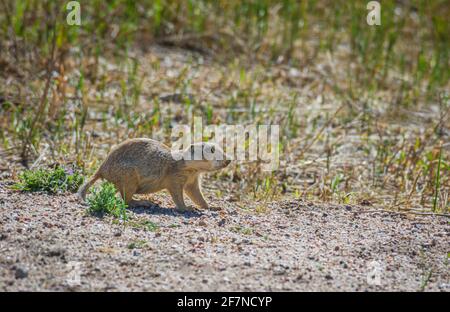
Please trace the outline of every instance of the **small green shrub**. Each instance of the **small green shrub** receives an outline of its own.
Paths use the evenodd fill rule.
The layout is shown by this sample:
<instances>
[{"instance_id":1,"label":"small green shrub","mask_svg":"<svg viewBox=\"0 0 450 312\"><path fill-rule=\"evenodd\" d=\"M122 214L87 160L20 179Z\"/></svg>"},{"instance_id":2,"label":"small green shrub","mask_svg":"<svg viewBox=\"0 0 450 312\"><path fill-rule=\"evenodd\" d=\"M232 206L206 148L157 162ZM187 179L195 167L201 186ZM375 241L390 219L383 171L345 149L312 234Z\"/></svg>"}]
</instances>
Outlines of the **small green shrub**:
<instances>
[{"instance_id":1,"label":"small green shrub","mask_svg":"<svg viewBox=\"0 0 450 312\"><path fill-rule=\"evenodd\" d=\"M157 232L159 229L159 225L151 221L147 221L145 222L144 223L144 224L147 230L153 232Z\"/></svg>"},{"instance_id":2,"label":"small green shrub","mask_svg":"<svg viewBox=\"0 0 450 312\"><path fill-rule=\"evenodd\" d=\"M99 188L94 188L92 192L88 197L87 200L89 207L88 212L92 214L101 214L99 215L109 214L127 221L128 217L126 211L127 206L123 199L116 195L117 191L115 187L112 183L106 182L101 184Z\"/></svg>"},{"instance_id":3,"label":"small green shrub","mask_svg":"<svg viewBox=\"0 0 450 312\"><path fill-rule=\"evenodd\" d=\"M26 170L19 174L19 181L11 187L17 190L33 192L38 191L42 191L50 193L67 192L76 192L83 182L84 178L80 173L71 169L67 169L60 167L52 169L48 169Z\"/></svg>"},{"instance_id":4,"label":"small green shrub","mask_svg":"<svg viewBox=\"0 0 450 312\"><path fill-rule=\"evenodd\" d=\"M141 249L147 246L147 242L144 240L136 240L138 241L134 241L130 243L127 247L129 248L127 249Z\"/></svg>"},{"instance_id":5,"label":"small green shrub","mask_svg":"<svg viewBox=\"0 0 450 312\"><path fill-rule=\"evenodd\" d=\"M156 223L149 220L132 220L128 219L126 223L123 224L131 227L135 229L141 229L147 231L153 232L157 232L160 230L160 226ZM113 223L117 224L120 222L115 222Z\"/></svg>"},{"instance_id":6,"label":"small green shrub","mask_svg":"<svg viewBox=\"0 0 450 312\"><path fill-rule=\"evenodd\" d=\"M245 227L238 225L237 225L233 227L232 226L231 231L232 231L239 234L248 235L252 235L253 233L253 229Z\"/></svg>"}]
</instances>

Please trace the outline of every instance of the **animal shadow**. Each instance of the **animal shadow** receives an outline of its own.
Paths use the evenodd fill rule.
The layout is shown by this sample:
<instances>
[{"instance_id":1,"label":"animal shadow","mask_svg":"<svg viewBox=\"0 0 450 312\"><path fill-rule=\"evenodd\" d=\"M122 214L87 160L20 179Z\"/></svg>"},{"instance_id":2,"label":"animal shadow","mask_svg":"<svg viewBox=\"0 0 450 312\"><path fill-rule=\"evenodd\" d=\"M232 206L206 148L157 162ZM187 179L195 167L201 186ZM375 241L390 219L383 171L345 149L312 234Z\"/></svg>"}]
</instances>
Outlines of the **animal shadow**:
<instances>
[{"instance_id":1,"label":"animal shadow","mask_svg":"<svg viewBox=\"0 0 450 312\"><path fill-rule=\"evenodd\" d=\"M196 218L200 217L204 214L200 211L196 210L192 211L179 211L174 208L170 207L163 207L155 203L151 202L147 200L133 200L128 208L128 210L136 214L162 215L171 216L182 216L186 218Z\"/></svg>"}]
</instances>

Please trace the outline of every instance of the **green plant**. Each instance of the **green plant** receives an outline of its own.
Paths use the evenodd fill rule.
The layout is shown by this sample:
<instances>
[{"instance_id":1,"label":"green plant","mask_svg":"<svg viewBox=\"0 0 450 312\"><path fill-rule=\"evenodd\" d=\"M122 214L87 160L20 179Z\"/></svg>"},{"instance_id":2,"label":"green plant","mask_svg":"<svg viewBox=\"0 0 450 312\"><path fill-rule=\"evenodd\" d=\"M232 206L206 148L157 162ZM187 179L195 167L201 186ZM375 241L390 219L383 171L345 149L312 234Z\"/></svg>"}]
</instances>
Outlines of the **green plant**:
<instances>
[{"instance_id":1,"label":"green plant","mask_svg":"<svg viewBox=\"0 0 450 312\"><path fill-rule=\"evenodd\" d=\"M245 227L238 225L237 225L233 227L232 226L231 231L232 231L239 234L246 235L252 235L253 233L253 229L251 228Z\"/></svg>"},{"instance_id":2,"label":"green plant","mask_svg":"<svg viewBox=\"0 0 450 312\"><path fill-rule=\"evenodd\" d=\"M58 167L54 169L48 169L26 170L19 174L19 181L13 185L13 189L24 191L31 191L29 192L42 191L51 193L66 192L76 192L83 182L84 178L79 172L69 169L65 169L61 167Z\"/></svg>"},{"instance_id":3,"label":"green plant","mask_svg":"<svg viewBox=\"0 0 450 312\"><path fill-rule=\"evenodd\" d=\"M137 240L132 242L126 247L129 249L141 249L145 247L146 247L147 243L145 240Z\"/></svg>"},{"instance_id":4,"label":"green plant","mask_svg":"<svg viewBox=\"0 0 450 312\"><path fill-rule=\"evenodd\" d=\"M92 214L99 214L101 215L108 214L121 219L126 220L129 218L126 212L127 205L122 198L120 198L116 195L117 191L114 185L108 182L104 182L98 188L94 188L87 200L89 207L88 212Z\"/></svg>"},{"instance_id":5,"label":"green plant","mask_svg":"<svg viewBox=\"0 0 450 312\"><path fill-rule=\"evenodd\" d=\"M148 231L155 232L159 230L159 225L151 221L148 221L144 222L144 225Z\"/></svg>"},{"instance_id":6,"label":"green plant","mask_svg":"<svg viewBox=\"0 0 450 312\"><path fill-rule=\"evenodd\" d=\"M339 186L344 180L344 175L342 174L337 174L333 179L330 186L333 193L336 193L338 190Z\"/></svg>"}]
</instances>

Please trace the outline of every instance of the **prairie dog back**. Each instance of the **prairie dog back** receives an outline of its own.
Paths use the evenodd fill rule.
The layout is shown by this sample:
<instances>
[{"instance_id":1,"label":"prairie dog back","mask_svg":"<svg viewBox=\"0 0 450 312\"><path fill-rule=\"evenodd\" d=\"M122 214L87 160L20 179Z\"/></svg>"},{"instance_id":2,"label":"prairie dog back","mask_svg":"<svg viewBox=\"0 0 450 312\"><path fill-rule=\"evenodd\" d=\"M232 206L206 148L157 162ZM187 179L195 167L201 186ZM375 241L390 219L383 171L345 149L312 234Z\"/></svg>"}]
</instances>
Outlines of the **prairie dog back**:
<instances>
[{"instance_id":1,"label":"prairie dog back","mask_svg":"<svg viewBox=\"0 0 450 312\"><path fill-rule=\"evenodd\" d=\"M126 171L132 168L136 169L141 174L139 175L149 177L153 176L157 177L163 175L168 168L175 165L176 161L172 158L170 148L160 142L150 139L138 138L140 139L130 139L114 147L101 166L100 169L105 178L109 177L112 178L118 175L125 174L124 170Z\"/></svg>"}]
</instances>

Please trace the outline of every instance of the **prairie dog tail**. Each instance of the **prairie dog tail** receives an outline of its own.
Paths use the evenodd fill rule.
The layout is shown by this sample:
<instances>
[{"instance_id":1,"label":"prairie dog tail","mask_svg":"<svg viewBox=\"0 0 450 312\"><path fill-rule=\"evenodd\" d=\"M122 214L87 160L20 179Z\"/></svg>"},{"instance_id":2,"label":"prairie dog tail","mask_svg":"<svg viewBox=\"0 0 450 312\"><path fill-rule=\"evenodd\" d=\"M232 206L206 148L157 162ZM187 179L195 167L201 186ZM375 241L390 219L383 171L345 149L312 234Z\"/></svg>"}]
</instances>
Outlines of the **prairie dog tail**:
<instances>
[{"instance_id":1,"label":"prairie dog tail","mask_svg":"<svg viewBox=\"0 0 450 312\"><path fill-rule=\"evenodd\" d=\"M100 178L101 178L101 173L100 175L99 170L97 170L97 172L85 183L79 188L77 195L78 195L80 199L85 200L88 189Z\"/></svg>"}]
</instances>

